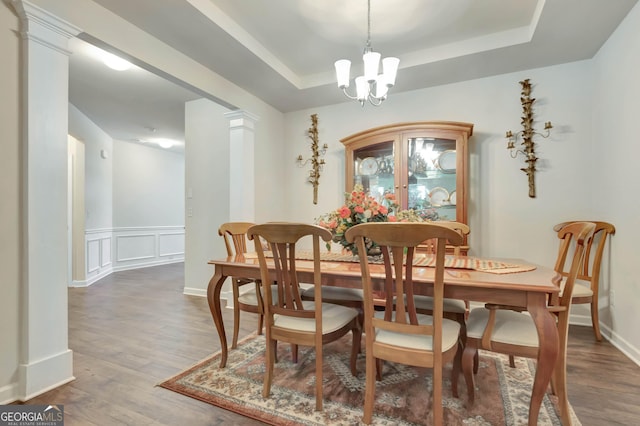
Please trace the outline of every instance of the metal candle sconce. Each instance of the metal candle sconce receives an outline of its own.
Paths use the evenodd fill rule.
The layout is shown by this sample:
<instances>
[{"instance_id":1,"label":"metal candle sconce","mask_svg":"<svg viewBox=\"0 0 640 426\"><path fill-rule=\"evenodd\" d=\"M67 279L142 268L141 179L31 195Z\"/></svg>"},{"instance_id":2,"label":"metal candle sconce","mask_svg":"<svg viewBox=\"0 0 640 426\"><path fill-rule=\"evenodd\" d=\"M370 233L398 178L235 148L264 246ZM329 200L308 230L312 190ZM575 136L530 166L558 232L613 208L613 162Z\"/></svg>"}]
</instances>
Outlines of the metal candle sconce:
<instances>
[{"instance_id":1,"label":"metal candle sconce","mask_svg":"<svg viewBox=\"0 0 640 426\"><path fill-rule=\"evenodd\" d=\"M325 163L325 160L321 158L326 152L329 146L325 143L321 148L319 147L318 124L318 119L317 114L311 114L312 126L307 131L308 135L311 140L311 146L312 154L311 158L304 160L302 155L299 155L296 160L299 166L302 167L311 161L312 170L310 170L308 180L313 186L313 203L317 205L317 197L320 173Z\"/></svg>"},{"instance_id":2,"label":"metal candle sconce","mask_svg":"<svg viewBox=\"0 0 640 426\"><path fill-rule=\"evenodd\" d=\"M505 136L508 140L507 148L510 150L510 157L515 158L522 153L528 166L520 169L528 176L529 193L529 197L536 198L535 180L536 162L538 159L535 154L535 144L532 136L537 135L547 139L550 134L550 129L553 127L550 121L545 122L544 129L547 132L543 134L534 131L533 124L533 105L535 98L530 98L531 90L531 85L529 79L518 82L522 85L521 98L523 113L521 123L524 129L514 135L510 130L506 132ZM522 138L521 145L525 148L516 150L515 145L519 138Z\"/></svg>"}]
</instances>

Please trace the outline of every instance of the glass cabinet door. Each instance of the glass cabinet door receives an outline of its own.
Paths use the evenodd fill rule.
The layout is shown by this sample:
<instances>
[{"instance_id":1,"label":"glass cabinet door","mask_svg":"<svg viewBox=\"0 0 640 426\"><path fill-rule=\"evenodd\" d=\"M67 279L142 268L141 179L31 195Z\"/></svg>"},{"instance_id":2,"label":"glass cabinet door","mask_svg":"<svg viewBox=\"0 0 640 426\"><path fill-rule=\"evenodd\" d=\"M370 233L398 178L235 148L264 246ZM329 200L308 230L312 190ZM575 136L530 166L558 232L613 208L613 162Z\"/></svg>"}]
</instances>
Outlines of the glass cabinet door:
<instances>
[{"instance_id":1,"label":"glass cabinet door","mask_svg":"<svg viewBox=\"0 0 640 426\"><path fill-rule=\"evenodd\" d=\"M353 151L353 176L352 187L358 184L362 185L367 192L381 201L385 193L394 193L396 186L395 142L392 140L370 145Z\"/></svg>"},{"instance_id":2,"label":"glass cabinet door","mask_svg":"<svg viewBox=\"0 0 640 426\"><path fill-rule=\"evenodd\" d=\"M453 221L457 220L456 211L457 167L456 150L456 140L431 137L408 137L405 146L407 170L407 208L416 210L423 218L434 220L446 220Z\"/></svg>"}]
</instances>

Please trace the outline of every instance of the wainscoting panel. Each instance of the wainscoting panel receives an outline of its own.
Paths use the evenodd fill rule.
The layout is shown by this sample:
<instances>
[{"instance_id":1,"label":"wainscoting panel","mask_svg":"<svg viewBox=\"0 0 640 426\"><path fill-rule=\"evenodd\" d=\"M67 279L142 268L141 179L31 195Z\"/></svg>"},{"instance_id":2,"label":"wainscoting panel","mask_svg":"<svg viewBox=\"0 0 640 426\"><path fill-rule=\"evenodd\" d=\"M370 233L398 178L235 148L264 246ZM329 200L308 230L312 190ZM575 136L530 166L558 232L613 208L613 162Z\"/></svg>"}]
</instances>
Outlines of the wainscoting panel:
<instances>
[{"instance_id":1,"label":"wainscoting panel","mask_svg":"<svg viewBox=\"0 0 640 426\"><path fill-rule=\"evenodd\" d=\"M167 233L159 234L159 256L163 257L179 255L184 255L184 247L185 241L184 232L180 233Z\"/></svg>"},{"instance_id":2,"label":"wainscoting panel","mask_svg":"<svg viewBox=\"0 0 640 426\"><path fill-rule=\"evenodd\" d=\"M87 241L86 249L87 257L87 274L93 273L99 270L100 266L100 239L93 240Z\"/></svg>"},{"instance_id":3,"label":"wainscoting panel","mask_svg":"<svg viewBox=\"0 0 640 426\"><path fill-rule=\"evenodd\" d=\"M101 267L106 267L112 264L111 251L111 239L110 237L108 238L103 238L101 241Z\"/></svg>"},{"instance_id":4,"label":"wainscoting panel","mask_svg":"<svg viewBox=\"0 0 640 426\"><path fill-rule=\"evenodd\" d=\"M86 281L73 281L72 286L77 287L86 286L96 281L112 272L112 247L112 231L107 229L100 229L85 232L86 255Z\"/></svg>"},{"instance_id":5,"label":"wainscoting panel","mask_svg":"<svg viewBox=\"0 0 640 426\"><path fill-rule=\"evenodd\" d=\"M156 239L156 234L139 234L137 235L116 235L116 259L117 263L135 260L141 260L155 257Z\"/></svg>"},{"instance_id":6,"label":"wainscoting panel","mask_svg":"<svg viewBox=\"0 0 640 426\"><path fill-rule=\"evenodd\" d=\"M184 226L162 226L160 227L135 227L89 230L85 231L86 251L86 271L87 280L83 282L74 282L72 286L87 286L116 271L140 268L184 261Z\"/></svg>"}]
</instances>

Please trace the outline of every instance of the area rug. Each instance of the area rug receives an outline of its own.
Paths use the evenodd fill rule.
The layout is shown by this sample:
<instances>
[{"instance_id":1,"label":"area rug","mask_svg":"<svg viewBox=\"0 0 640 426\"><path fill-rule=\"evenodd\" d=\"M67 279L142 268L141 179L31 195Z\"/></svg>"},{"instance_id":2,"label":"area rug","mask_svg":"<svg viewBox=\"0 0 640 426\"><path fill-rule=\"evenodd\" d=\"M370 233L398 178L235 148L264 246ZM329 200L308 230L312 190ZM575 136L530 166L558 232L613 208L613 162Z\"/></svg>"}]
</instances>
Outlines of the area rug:
<instances>
[{"instance_id":1,"label":"area rug","mask_svg":"<svg viewBox=\"0 0 640 426\"><path fill-rule=\"evenodd\" d=\"M324 347L324 410L316 413L314 392L315 374L315 350L301 346L297 365L291 362L289 344L278 344L278 362L275 367L271 396L265 400L262 396L265 338L253 335L241 342L238 348L229 352L226 368L219 369L219 353L215 354L160 384L159 386L266 423L276 425L361 425L365 383L365 358L363 353L358 358L358 377L352 377L349 366L351 339L350 334ZM528 359L516 358L517 368L509 368L508 357L482 350L476 382L475 402L472 408L467 408L466 388L462 376L459 385L461 399L451 397L450 368L444 371L443 395L444 425L527 425L531 387L536 364ZM377 383L373 425L432 425L431 404L432 379L431 370L385 362L382 381ZM555 398L546 395L539 414L538 425L560 425ZM573 425L581 424L572 412Z\"/></svg>"}]
</instances>

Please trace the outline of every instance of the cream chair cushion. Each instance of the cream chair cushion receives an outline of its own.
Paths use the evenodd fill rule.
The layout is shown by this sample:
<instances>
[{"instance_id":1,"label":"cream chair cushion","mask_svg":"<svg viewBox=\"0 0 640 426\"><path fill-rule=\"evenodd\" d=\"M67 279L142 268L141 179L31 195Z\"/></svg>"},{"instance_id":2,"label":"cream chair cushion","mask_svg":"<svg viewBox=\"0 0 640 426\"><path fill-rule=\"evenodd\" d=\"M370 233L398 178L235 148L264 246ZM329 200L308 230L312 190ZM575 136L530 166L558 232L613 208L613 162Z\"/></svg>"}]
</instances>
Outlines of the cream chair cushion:
<instances>
[{"instance_id":1,"label":"cream chair cushion","mask_svg":"<svg viewBox=\"0 0 640 426\"><path fill-rule=\"evenodd\" d=\"M508 310L496 310L496 320L491 341L521 346L538 347L538 334L532 318L526 311L522 313ZM467 336L471 338L481 339L489 318L489 310L483 307L471 310L467 323Z\"/></svg>"},{"instance_id":2,"label":"cream chair cushion","mask_svg":"<svg viewBox=\"0 0 640 426\"><path fill-rule=\"evenodd\" d=\"M258 301L256 295L255 289L255 285L246 285L251 288L245 291L239 295L238 300L241 303L247 305L258 306ZM277 286L273 285L271 286L272 294L272 300L277 300L278 295L277 290Z\"/></svg>"},{"instance_id":3,"label":"cream chair cushion","mask_svg":"<svg viewBox=\"0 0 640 426\"><path fill-rule=\"evenodd\" d=\"M443 311L451 313L458 313L462 314L466 313L466 306L464 301L455 299L449 299L445 298L443 301ZM416 309L428 310L433 311L433 298L429 296L423 296L417 295L413 297Z\"/></svg>"},{"instance_id":4,"label":"cream chair cushion","mask_svg":"<svg viewBox=\"0 0 640 426\"><path fill-rule=\"evenodd\" d=\"M593 296L593 292L590 287L590 282L582 280L576 280L573 289L572 298L579 297L588 297ZM561 285L561 289L560 296L561 296L564 289L565 280L564 279Z\"/></svg>"},{"instance_id":5,"label":"cream chair cushion","mask_svg":"<svg viewBox=\"0 0 640 426\"><path fill-rule=\"evenodd\" d=\"M402 347L411 348L428 351L433 351L432 345L433 343L431 336L414 335L388 331L389 330L376 329L376 342ZM442 341L442 351L444 352L450 349L456 345L458 341L460 329L460 325L458 322L443 318ZM429 315L417 314L418 323L422 325L431 325L433 322L433 317ZM375 313L375 318L384 318L384 312L380 311Z\"/></svg>"},{"instance_id":6,"label":"cream chair cushion","mask_svg":"<svg viewBox=\"0 0 640 426\"><path fill-rule=\"evenodd\" d=\"M355 301L363 301L363 290L359 289L344 288L334 287L326 286L321 288L323 300L332 300ZM306 289L302 292L302 296L308 298L315 298L314 286Z\"/></svg>"},{"instance_id":7,"label":"cream chair cushion","mask_svg":"<svg viewBox=\"0 0 640 426\"><path fill-rule=\"evenodd\" d=\"M322 333L327 334L339 329L347 324L358 315L358 310L340 305L326 303L322 303ZM274 325L278 327L300 331L311 332L315 332L315 319L309 318L298 318L282 315L274 315ZM315 310L315 301L302 301L303 307L307 310Z\"/></svg>"}]
</instances>

